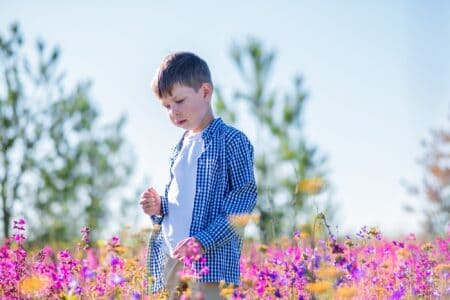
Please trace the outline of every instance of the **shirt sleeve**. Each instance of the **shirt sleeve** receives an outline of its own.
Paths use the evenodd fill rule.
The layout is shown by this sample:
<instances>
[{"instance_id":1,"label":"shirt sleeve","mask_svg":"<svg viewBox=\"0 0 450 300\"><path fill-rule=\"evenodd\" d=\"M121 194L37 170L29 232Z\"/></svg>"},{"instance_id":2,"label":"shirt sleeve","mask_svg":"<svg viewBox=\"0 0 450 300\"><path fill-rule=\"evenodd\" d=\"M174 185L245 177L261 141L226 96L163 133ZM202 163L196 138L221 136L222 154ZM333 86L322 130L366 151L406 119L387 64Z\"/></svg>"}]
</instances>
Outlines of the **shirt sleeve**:
<instances>
[{"instance_id":1,"label":"shirt sleeve","mask_svg":"<svg viewBox=\"0 0 450 300\"><path fill-rule=\"evenodd\" d=\"M167 214L168 210L168 201L166 197L164 196L160 196L161 200L162 211L162 215L151 215L150 217L153 223L153 224L157 224L161 225L164 217Z\"/></svg>"},{"instance_id":2,"label":"shirt sleeve","mask_svg":"<svg viewBox=\"0 0 450 300\"><path fill-rule=\"evenodd\" d=\"M230 191L222 201L222 213L204 230L199 232L194 236L202 245L207 252L228 242L237 232L230 222L230 217L234 215L246 214L250 214L256 205L257 192L253 167L253 148L245 135L240 133L233 137L227 147L227 158L228 164L227 169L230 185Z\"/></svg>"}]
</instances>

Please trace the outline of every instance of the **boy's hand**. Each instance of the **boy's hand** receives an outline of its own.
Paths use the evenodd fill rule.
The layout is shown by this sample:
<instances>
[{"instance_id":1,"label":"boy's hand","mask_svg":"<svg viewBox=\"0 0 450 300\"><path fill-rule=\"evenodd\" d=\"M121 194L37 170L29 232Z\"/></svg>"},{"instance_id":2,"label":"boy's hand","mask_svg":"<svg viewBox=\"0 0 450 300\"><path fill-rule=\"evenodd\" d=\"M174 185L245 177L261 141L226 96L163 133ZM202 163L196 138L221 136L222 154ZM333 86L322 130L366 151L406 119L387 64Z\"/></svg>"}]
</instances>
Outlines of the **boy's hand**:
<instances>
[{"instance_id":1,"label":"boy's hand","mask_svg":"<svg viewBox=\"0 0 450 300\"><path fill-rule=\"evenodd\" d=\"M194 260L198 260L204 253L203 247L199 241L193 237L189 237L179 242L176 246L173 252L174 259L175 258L181 261L182 261L186 258L190 258Z\"/></svg>"},{"instance_id":2,"label":"boy's hand","mask_svg":"<svg viewBox=\"0 0 450 300\"><path fill-rule=\"evenodd\" d=\"M149 215L161 215L161 199L159 195L154 188L151 187L141 194L140 200L140 204L144 212L145 213Z\"/></svg>"}]
</instances>

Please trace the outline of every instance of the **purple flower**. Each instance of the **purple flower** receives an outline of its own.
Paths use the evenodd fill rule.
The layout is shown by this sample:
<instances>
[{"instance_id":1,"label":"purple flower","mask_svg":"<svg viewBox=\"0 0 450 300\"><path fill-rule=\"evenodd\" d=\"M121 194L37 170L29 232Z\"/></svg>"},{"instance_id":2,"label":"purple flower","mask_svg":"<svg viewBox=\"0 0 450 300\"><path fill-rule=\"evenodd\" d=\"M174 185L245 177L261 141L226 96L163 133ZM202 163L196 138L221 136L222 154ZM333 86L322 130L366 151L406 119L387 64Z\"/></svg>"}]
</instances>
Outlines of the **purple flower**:
<instances>
[{"instance_id":1,"label":"purple flower","mask_svg":"<svg viewBox=\"0 0 450 300\"><path fill-rule=\"evenodd\" d=\"M274 292L275 297L279 298L283 297L282 296L279 289L276 289L275 294Z\"/></svg>"},{"instance_id":2,"label":"purple flower","mask_svg":"<svg viewBox=\"0 0 450 300\"><path fill-rule=\"evenodd\" d=\"M111 282L116 285L118 285L124 282L124 278L119 274L116 273L111 276Z\"/></svg>"},{"instance_id":3,"label":"purple flower","mask_svg":"<svg viewBox=\"0 0 450 300\"><path fill-rule=\"evenodd\" d=\"M277 273L273 272L275 273L269 273L268 275L270 279L274 282L277 278L278 277Z\"/></svg>"},{"instance_id":4,"label":"purple flower","mask_svg":"<svg viewBox=\"0 0 450 300\"><path fill-rule=\"evenodd\" d=\"M403 295L404 297L405 292L404 288L399 288L401 289L396 290L392 295L390 299L393 300L397 300L402 299Z\"/></svg>"},{"instance_id":5,"label":"purple flower","mask_svg":"<svg viewBox=\"0 0 450 300\"><path fill-rule=\"evenodd\" d=\"M141 298L141 294L139 292L135 291L134 291L132 295L132 300L140 300Z\"/></svg>"},{"instance_id":6,"label":"purple flower","mask_svg":"<svg viewBox=\"0 0 450 300\"><path fill-rule=\"evenodd\" d=\"M87 267L83 267L83 273L84 277L90 279L96 276L96 272L92 270Z\"/></svg>"},{"instance_id":7,"label":"purple flower","mask_svg":"<svg viewBox=\"0 0 450 300\"><path fill-rule=\"evenodd\" d=\"M113 236L111 240L111 244L113 247L118 246L120 246L120 241L119 237L115 236Z\"/></svg>"},{"instance_id":8,"label":"purple flower","mask_svg":"<svg viewBox=\"0 0 450 300\"><path fill-rule=\"evenodd\" d=\"M112 266L116 266L120 264L120 259L118 257L114 256L112 256L110 260L111 267Z\"/></svg>"},{"instance_id":9,"label":"purple flower","mask_svg":"<svg viewBox=\"0 0 450 300\"><path fill-rule=\"evenodd\" d=\"M78 287L79 285L77 281L78 280L72 279L69 283L69 285L68 285L70 289L74 289Z\"/></svg>"},{"instance_id":10,"label":"purple flower","mask_svg":"<svg viewBox=\"0 0 450 300\"><path fill-rule=\"evenodd\" d=\"M25 240L26 240L26 238L23 234L19 233L21 234L14 234L12 235L12 239L18 242L19 243L20 243Z\"/></svg>"}]
</instances>

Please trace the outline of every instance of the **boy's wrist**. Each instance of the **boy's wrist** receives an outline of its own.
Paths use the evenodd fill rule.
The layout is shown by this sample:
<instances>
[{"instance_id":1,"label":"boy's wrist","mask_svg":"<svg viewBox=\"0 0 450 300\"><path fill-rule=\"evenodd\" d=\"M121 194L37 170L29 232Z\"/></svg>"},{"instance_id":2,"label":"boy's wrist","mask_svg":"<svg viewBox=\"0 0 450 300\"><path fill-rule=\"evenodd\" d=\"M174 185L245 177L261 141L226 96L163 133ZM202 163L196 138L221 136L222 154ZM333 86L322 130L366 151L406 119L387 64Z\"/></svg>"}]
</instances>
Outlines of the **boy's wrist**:
<instances>
[{"instance_id":1,"label":"boy's wrist","mask_svg":"<svg viewBox=\"0 0 450 300\"><path fill-rule=\"evenodd\" d=\"M202 243L201 242L201 241L194 237L195 238L193 238L196 244L200 247L201 251L202 256L204 253L205 255L205 249Z\"/></svg>"},{"instance_id":2,"label":"boy's wrist","mask_svg":"<svg viewBox=\"0 0 450 300\"><path fill-rule=\"evenodd\" d=\"M209 234L208 234L204 231L202 231L195 235L194 237L199 243L202 246L204 253L208 252L213 247L214 243L214 239L211 238Z\"/></svg>"}]
</instances>

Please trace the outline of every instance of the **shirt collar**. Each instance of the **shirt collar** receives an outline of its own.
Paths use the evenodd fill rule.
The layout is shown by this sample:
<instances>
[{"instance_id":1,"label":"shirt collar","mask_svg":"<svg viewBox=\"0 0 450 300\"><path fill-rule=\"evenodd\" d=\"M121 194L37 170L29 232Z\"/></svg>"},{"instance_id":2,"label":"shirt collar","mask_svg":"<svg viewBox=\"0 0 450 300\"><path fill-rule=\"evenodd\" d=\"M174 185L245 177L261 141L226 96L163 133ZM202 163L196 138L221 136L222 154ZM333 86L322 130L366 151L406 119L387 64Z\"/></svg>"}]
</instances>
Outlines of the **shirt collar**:
<instances>
[{"instance_id":1,"label":"shirt collar","mask_svg":"<svg viewBox=\"0 0 450 300\"><path fill-rule=\"evenodd\" d=\"M214 120L204 129L202 136L203 140L206 142L211 139L214 135L218 128L220 128L223 123L222 119L219 116L219 118L212 119Z\"/></svg>"},{"instance_id":2,"label":"shirt collar","mask_svg":"<svg viewBox=\"0 0 450 300\"><path fill-rule=\"evenodd\" d=\"M210 123L203 131L202 136L203 141L204 139L205 144L212 138L217 130L223 123L222 119L220 117L213 119ZM176 147L176 153L178 153L181 149L186 132L185 132Z\"/></svg>"}]
</instances>

